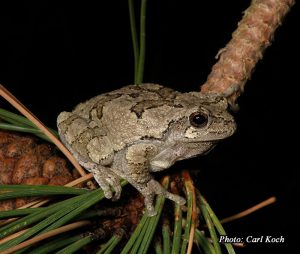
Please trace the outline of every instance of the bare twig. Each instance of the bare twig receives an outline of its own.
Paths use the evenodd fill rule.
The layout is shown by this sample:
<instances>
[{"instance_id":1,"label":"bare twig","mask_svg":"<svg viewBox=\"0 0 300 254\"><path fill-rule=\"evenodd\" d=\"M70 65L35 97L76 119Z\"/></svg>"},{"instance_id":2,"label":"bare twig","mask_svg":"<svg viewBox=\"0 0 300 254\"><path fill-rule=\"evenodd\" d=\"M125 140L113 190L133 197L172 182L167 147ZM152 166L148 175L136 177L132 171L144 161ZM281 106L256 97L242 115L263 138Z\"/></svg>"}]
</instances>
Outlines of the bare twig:
<instances>
[{"instance_id":1,"label":"bare twig","mask_svg":"<svg viewBox=\"0 0 300 254\"><path fill-rule=\"evenodd\" d=\"M220 50L216 57L220 59L214 66L205 83L201 88L201 93L214 93L219 94L227 98L231 106L236 106L235 101L243 91L245 83L250 77L258 60L262 58L264 50L270 45L276 28L279 26L290 9L295 4L295 0L252 0L250 7L244 12L244 15L230 41L224 48Z\"/></svg>"},{"instance_id":2,"label":"bare twig","mask_svg":"<svg viewBox=\"0 0 300 254\"><path fill-rule=\"evenodd\" d=\"M239 219L252 213L264 207L274 203L275 201L276 203L276 197L271 197L266 200L254 206L243 211L239 213L223 219L220 221L223 225L223 223L227 223L233 221L237 219Z\"/></svg>"}]
</instances>

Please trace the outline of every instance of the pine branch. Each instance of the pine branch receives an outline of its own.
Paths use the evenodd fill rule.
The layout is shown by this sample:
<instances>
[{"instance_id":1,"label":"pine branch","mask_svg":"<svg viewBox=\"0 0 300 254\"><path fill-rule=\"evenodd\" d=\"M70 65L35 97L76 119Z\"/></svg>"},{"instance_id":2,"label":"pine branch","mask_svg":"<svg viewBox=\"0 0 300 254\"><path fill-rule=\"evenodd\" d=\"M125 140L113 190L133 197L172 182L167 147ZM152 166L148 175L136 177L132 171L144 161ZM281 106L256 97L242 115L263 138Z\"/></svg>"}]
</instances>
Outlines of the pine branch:
<instances>
[{"instance_id":1,"label":"pine branch","mask_svg":"<svg viewBox=\"0 0 300 254\"><path fill-rule=\"evenodd\" d=\"M201 93L216 93L228 98L229 104L233 107L235 107L236 100L243 91L245 84L250 77L258 61L262 59L264 50L270 45L275 31L282 22L285 16L293 5L295 4L295 0L252 0L250 7L244 12L244 15L230 41L224 48L220 50L216 56L219 60L213 67L206 82L201 88Z\"/></svg>"}]
</instances>

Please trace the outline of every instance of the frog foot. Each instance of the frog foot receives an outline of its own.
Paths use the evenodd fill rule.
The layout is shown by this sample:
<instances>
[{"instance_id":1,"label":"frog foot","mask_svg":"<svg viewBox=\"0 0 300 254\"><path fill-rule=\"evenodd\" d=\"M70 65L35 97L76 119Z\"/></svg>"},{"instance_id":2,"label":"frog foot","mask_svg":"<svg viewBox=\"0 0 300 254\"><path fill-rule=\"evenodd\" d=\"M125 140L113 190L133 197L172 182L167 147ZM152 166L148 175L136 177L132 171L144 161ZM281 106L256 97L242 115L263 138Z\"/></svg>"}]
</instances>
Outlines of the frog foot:
<instances>
[{"instance_id":1,"label":"frog foot","mask_svg":"<svg viewBox=\"0 0 300 254\"><path fill-rule=\"evenodd\" d=\"M153 203L154 205L154 199L155 195L160 195L165 197L166 198L171 200L180 205L184 205L187 201L182 197L178 195L173 194L169 192L162 187L159 182L158 182L153 179L151 179L147 184L145 188L141 190L142 195L145 197L145 201L144 201L149 218L150 217L155 216L157 213L154 208Z\"/></svg>"},{"instance_id":2,"label":"frog foot","mask_svg":"<svg viewBox=\"0 0 300 254\"><path fill-rule=\"evenodd\" d=\"M103 191L104 192L104 196L108 199L112 199L114 201L119 199L121 194L122 188L120 183L120 179L114 172L107 168L101 167L97 167L97 169L93 169L91 170L93 174L94 178L99 185L100 187ZM113 191L115 192L113 196Z\"/></svg>"}]
</instances>

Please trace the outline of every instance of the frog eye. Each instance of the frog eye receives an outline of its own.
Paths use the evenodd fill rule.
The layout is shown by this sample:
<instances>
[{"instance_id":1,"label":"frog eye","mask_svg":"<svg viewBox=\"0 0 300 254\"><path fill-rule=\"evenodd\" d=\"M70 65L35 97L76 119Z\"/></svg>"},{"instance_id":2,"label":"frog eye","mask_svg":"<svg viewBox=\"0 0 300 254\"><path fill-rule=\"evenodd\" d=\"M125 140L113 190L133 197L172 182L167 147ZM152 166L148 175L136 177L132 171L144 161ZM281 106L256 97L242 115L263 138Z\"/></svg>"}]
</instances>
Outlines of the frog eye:
<instances>
[{"instance_id":1,"label":"frog eye","mask_svg":"<svg viewBox=\"0 0 300 254\"><path fill-rule=\"evenodd\" d=\"M195 112L190 115L189 120L192 126L197 128L201 128L206 126L208 122L208 116L202 112Z\"/></svg>"}]
</instances>

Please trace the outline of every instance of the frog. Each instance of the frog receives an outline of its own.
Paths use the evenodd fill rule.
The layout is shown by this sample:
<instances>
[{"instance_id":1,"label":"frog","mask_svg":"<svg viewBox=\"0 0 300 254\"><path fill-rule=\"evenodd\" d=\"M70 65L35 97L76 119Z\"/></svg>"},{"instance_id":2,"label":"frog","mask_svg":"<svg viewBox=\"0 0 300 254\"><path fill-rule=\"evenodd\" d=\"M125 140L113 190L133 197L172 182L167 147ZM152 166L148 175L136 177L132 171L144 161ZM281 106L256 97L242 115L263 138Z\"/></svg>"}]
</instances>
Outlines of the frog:
<instances>
[{"instance_id":1,"label":"frog","mask_svg":"<svg viewBox=\"0 0 300 254\"><path fill-rule=\"evenodd\" d=\"M211 150L219 141L229 137L236 131L236 125L235 120L228 110L228 104L226 98L213 94L202 94L198 92L180 92L158 84L146 83L138 85L128 85L116 90L98 95L78 105L70 112L61 112L57 118L57 125L60 139L73 155L80 165L93 174L94 178L103 191L106 198L116 200L120 198L122 189L120 182L123 178L143 195L145 206L148 216L155 216L154 201L156 196L160 195L180 205L184 205L186 201L183 197L172 193L163 188L155 178L152 173L169 169L175 162L205 154Z\"/></svg>"}]
</instances>

